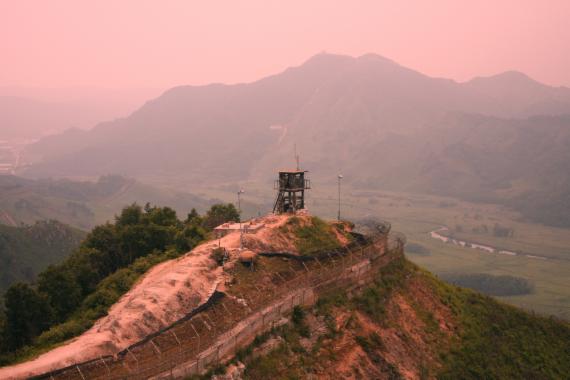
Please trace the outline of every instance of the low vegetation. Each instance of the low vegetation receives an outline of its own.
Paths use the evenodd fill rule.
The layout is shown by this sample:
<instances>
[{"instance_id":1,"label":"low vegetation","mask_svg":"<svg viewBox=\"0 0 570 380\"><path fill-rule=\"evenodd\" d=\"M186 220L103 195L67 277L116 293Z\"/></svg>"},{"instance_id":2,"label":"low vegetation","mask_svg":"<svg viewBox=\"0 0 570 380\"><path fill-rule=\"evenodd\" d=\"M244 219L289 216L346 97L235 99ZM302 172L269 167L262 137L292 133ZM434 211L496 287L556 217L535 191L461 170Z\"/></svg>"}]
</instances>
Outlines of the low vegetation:
<instances>
[{"instance_id":1,"label":"low vegetation","mask_svg":"<svg viewBox=\"0 0 570 380\"><path fill-rule=\"evenodd\" d=\"M358 296L354 300L354 307L369 315L372 319L379 323L383 322L385 317L387 301L393 292L401 288L405 282L406 276L414 266L403 257L394 260L380 270L374 282L368 287Z\"/></svg>"},{"instance_id":2,"label":"low vegetation","mask_svg":"<svg viewBox=\"0 0 570 380\"><path fill-rule=\"evenodd\" d=\"M358 378L377 378L402 379L405 371L413 370L418 378L461 379L563 379L570 371L570 362L567 355L570 349L570 327L568 323L531 314L496 301L487 296L445 283L401 257L380 270L374 282L353 298L341 291L320 298L314 307L306 309L297 307L293 310L290 323L262 335L250 346L240 351L237 359L245 364L244 379L286 378L307 378L312 375L329 377L341 368ZM412 307L403 314L400 302L405 302ZM363 319L372 321L373 325L363 325ZM224 373L224 368L216 368L217 373ZM441 322L447 326L442 331ZM414 331L422 336L412 336ZM418 354L418 350L430 353ZM412 358L418 362L409 363Z\"/></svg>"},{"instance_id":3,"label":"low vegetation","mask_svg":"<svg viewBox=\"0 0 570 380\"><path fill-rule=\"evenodd\" d=\"M207 238L213 220L235 220L238 212L233 205L216 205L204 216L200 216L194 209L185 220L178 220L175 211L167 207L151 207L148 203L144 208L134 204L123 209L114 222L95 227L75 252L60 264L51 266L39 274L37 284L19 283L12 286L7 290L4 301L5 314L0 314L0 364L5 364L30 357L85 331L113 305L148 269L163 261L174 258L189 250Z\"/></svg>"},{"instance_id":4,"label":"low vegetation","mask_svg":"<svg viewBox=\"0 0 570 380\"><path fill-rule=\"evenodd\" d=\"M443 367L438 377L442 379L564 379L570 372L570 361L567 356L570 351L570 326L567 322L535 315L497 301L492 298L467 289L458 288L435 279L431 275L423 274L428 278L431 287L452 311L459 324L459 335L450 351L442 353Z\"/></svg>"},{"instance_id":5,"label":"low vegetation","mask_svg":"<svg viewBox=\"0 0 570 380\"><path fill-rule=\"evenodd\" d=\"M444 280L452 284L463 287L473 289L485 294L495 296L512 296L529 294L533 292L534 288L531 282L523 278L506 275L493 275L481 273L455 273L441 276Z\"/></svg>"},{"instance_id":6,"label":"low vegetation","mask_svg":"<svg viewBox=\"0 0 570 380\"><path fill-rule=\"evenodd\" d=\"M431 254L430 250L426 247L420 244L414 243L407 243L406 246L406 252L413 255L428 256Z\"/></svg>"},{"instance_id":7,"label":"low vegetation","mask_svg":"<svg viewBox=\"0 0 570 380\"><path fill-rule=\"evenodd\" d=\"M320 252L332 251L340 248L341 245L333 229L337 227L327 223L321 219L314 216L307 220L295 217L289 219L283 228L293 233L296 238L295 243L297 249L301 255L314 255Z\"/></svg>"}]
</instances>

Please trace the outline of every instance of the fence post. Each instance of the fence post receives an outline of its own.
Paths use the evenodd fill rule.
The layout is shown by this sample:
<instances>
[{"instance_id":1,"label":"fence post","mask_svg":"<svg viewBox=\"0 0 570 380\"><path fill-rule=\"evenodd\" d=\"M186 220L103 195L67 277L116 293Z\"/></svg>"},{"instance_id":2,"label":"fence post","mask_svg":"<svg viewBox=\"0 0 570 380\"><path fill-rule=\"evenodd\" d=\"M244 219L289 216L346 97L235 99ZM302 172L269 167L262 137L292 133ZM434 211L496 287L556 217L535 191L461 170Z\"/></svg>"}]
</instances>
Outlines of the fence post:
<instances>
[{"instance_id":1,"label":"fence post","mask_svg":"<svg viewBox=\"0 0 570 380\"><path fill-rule=\"evenodd\" d=\"M192 328L196 334L198 338L198 352L200 349L200 336L191 322L189 323Z\"/></svg>"},{"instance_id":2,"label":"fence post","mask_svg":"<svg viewBox=\"0 0 570 380\"><path fill-rule=\"evenodd\" d=\"M108 374L110 375L111 372L105 361L102 357L101 354L99 357L100 359L103 363L106 368Z\"/></svg>"},{"instance_id":3,"label":"fence post","mask_svg":"<svg viewBox=\"0 0 570 380\"><path fill-rule=\"evenodd\" d=\"M137 368L137 372L139 369L139 362L137 357L136 359L136 356L128 349L130 348L127 348L127 352L131 354L132 355L136 362Z\"/></svg>"},{"instance_id":4,"label":"fence post","mask_svg":"<svg viewBox=\"0 0 570 380\"><path fill-rule=\"evenodd\" d=\"M82 379L85 380L85 378L80 369L78 365L76 365L76 367Z\"/></svg>"}]
</instances>

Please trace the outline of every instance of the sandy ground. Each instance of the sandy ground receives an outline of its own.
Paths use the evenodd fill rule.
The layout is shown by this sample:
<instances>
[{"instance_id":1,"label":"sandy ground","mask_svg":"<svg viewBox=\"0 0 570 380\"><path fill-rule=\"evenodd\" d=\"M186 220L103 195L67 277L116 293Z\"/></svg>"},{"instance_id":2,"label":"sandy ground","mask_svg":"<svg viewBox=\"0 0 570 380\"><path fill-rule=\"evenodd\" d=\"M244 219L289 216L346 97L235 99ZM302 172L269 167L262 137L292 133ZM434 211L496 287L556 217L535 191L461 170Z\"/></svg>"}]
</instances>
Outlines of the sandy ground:
<instances>
[{"instance_id":1,"label":"sandy ground","mask_svg":"<svg viewBox=\"0 0 570 380\"><path fill-rule=\"evenodd\" d=\"M168 326L186 315L192 310L205 302L223 281L223 272L209 256L213 249L220 244L231 252L233 261L239 256L240 238L239 232L233 232L220 239L204 243L182 257L159 264L150 270L109 310L109 314L96 322L93 327L80 336L30 361L0 369L0 379L11 379L24 378L107 355L115 354L144 338L148 335ZM267 216L257 220L265 225L257 233L244 235L244 246L256 252L267 251L282 251L295 252L295 248L291 240L277 229L287 221L288 216Z\"/></svg>"}]
</instances>

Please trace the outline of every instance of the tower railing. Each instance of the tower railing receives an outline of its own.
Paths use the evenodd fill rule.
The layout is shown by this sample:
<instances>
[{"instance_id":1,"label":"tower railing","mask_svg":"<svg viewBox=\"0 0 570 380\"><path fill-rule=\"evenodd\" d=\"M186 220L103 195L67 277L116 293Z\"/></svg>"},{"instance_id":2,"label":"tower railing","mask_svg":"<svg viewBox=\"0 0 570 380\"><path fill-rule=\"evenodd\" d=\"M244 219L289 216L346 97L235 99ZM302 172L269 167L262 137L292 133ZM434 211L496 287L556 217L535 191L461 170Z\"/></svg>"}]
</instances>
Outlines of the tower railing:
<instances>
[{"instance_id":1,"label":"tower railing","mask_svg":"<svg viewBox=\"0 0 570 380\"><path fill-rule=\"evenodd\" d=\"M289 178L288 180L280 179L274 181L274 190L282 190L286 191L293 190L304 190L311 189L311 184L310 179L296 178Z\"/></svg>"}]
</instances>

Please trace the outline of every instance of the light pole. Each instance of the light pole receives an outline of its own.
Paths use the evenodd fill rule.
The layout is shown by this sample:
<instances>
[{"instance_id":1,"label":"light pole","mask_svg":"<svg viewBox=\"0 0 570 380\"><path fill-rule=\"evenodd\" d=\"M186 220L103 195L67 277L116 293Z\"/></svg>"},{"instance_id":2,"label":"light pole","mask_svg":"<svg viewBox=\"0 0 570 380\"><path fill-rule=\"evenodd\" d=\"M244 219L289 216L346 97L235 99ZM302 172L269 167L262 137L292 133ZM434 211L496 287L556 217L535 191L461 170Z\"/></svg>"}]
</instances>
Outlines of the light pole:
<instances>
[{"instance_id":1,"label":"light pole","mask_svg":"<svg viewBox=\"0 0 570 380\"><path fill-rule=\"evenodd\" d=\"M243 189L241 189L237 192L238 202L238 217L241 222L241 194L245 193Z\"/></svg>"},{"instance_id":2,"label":"light pole","mask_svg":"<svg viewBox=\"0 0 570 380\"><path fill-rule=\"evenodd\" d=\"M245 193L243 189L241 189L237 192L238 200L238 215L240 231L240 249L244 248L243 247L243 232L241 218L241 194Z\"/></svg>"},{"instance_id":3,"label":"light pole","mask_svg":"<svg viewBox=\"0 0 570 380\"><path fill-rule=\"evenodd\" d=\"M337 217L338 221L340 221L341 215L340 210L341 212L341 179L343 178L342 174L338 174L338 213Z\"/></svg>"}]
</instances>

